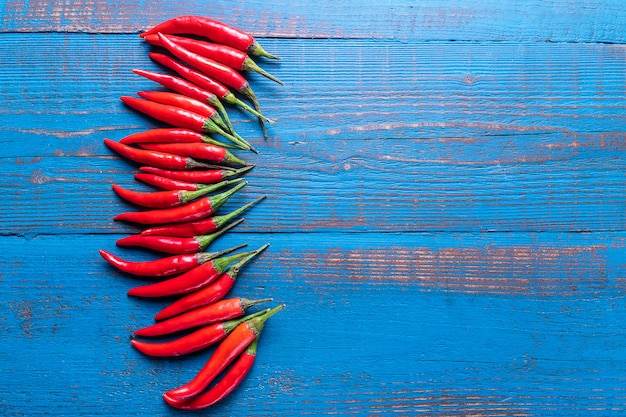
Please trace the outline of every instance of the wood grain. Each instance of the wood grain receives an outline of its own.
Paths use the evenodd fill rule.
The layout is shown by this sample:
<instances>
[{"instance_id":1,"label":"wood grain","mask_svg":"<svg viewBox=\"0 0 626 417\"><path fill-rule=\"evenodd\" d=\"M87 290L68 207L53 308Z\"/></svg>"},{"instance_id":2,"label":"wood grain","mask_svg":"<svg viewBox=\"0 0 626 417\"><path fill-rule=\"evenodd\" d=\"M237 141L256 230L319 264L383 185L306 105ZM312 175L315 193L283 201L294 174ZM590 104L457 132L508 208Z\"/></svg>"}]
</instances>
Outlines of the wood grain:
<instances>
[{"instance_id":1,"label":"wood grain","mask_svg":"<svg viewBox=\"0 0 626 417\"><path fill-rule=\"evenodd\" d=\"M591 3L583 0L567 0L557 2L533 0L521 2L504 2L493 0L470 3L458 0L436 1L387 0L374 2L342 1L313 3L304 1L267 0L262 2L226 1L222 0L212 1L210 7L201 2L176 3L172 2L142 2L127 0L116 2L114 7L106 2L81 2L9 0L2 9L2 30L31 32L48 31L93 32L102 33L137 32L169 18L183 14L208 15L242 28L259 37L297 38L384 39L413 40L543 42L597 42L622 43L626 40L624 28L626 13L620 0L604 0Z\"/></svg>"},{"instance_id":2,"label":"wood grain","mask_svg":"<svg viewBox=\"0 0 626 417\"><path fill-rule=\"evenodd\" d=\"M604 416L624 414L626 255L625 97L625 9L620 1L504 2L417 1L319 2L271 0L260 2L52 2L12 0L0 4L0 195L0 382L0 414L10 416L108 416L179 415L161 400L160 393L188 381L209 357L211 350L180 360L154 360L142 356L130 346L131 331L149 324L168 300L147 301L126 297L127 290L144 282L116 271L102 260L97 249L107 249L133 261L161 257L153 251L116 248L115 240L140 229L111 220L115 214L136 208L119 200L110 189L112 183L148 190L131 178L138 166L121 159L103 145L104 136L115 140L159 124L123 107L118 97L157 86L132 74L131 68L156 69L137 33L160 21L179 14L205 14L249 30L283 61L258 60L263 67L285 81L285 88L248 73L265 113L278 121L263 141L257 122L239 110L228 110L238 132L258 146L261 154L237 153L257 166L247 176L249 185L224 206L223 213L266 193L268 198L245 214L246 221L213 244L212 251L247 242L251 249L270 242L270 248L243 271L231 295L272 298L288 306L268 323L262 335L257 363L240 389L211 411L216 415L249 416L339 415L358 416Z\"/></svg>"}]
</instances>

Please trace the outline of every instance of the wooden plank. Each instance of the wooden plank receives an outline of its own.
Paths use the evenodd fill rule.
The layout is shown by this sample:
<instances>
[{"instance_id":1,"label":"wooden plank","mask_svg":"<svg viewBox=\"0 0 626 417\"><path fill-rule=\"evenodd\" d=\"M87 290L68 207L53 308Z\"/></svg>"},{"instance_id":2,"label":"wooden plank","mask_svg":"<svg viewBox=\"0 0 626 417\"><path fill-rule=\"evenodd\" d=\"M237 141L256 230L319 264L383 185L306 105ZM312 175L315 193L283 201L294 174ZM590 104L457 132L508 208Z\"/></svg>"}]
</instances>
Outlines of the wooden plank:
<instances>
[{"instance_id":1,"label":"wooden plank","mask_svg":"<svg viewBox=\"0 0 626 417\"><path fill-rule=\"evenodd\" d=\"M408 414L422 412L437 415L566 415L562 412L601 416L624 408L623 307L626 273L624 233L562 234L401 234L327 234L312 246L310 234L231 234L216 242L215 249L246 241L253 247L270 241L271 247L243 272L232 294L251 297L271 296L288 305L264 330L257 364L241 389L214 411L219 414L237 415ZM114 250L131 259L155 257L151 253L114 248L115 234L99 235L58 235L29 238L1 236L0 250L14 255L3 260L0 288L4 296L0 309L0 368L14 389L0 400L6 415L44 415L56 412L66 415L135 415L167 412L159 393L189 379L205 361L211 351L181 360L152 360L141 356L128 345L129 332L151 322L151 318L167 301L146 302L125 297L125 291L139 282L114 271L96 254L99 248Z\"/></svg>"},{"instance_id":2,"label":"wooden plank","mask_svg":"<svg viewBox=\"0 0 626 417\"><path fill-rule=\"evenodd\" d=\"M262 150L260 155L244 156L258 166L250 175L250 185L239 202L266 192L272 197L255 210L255 230L300 231L436 230L563 231L624 230L624 115L624 62L621 47L610 45L539 45L535 46L424 44L411 51L394 43L379 43L374 47L363 41L295 41L281 42L286 59L275 71L289 82L284 89L253 78L267 112L278 120L266 142L260 138L257 124L241 113L232 112L236 128ZM0 182L5 195L21 187L14 204L5 208L2 233L27 234L127 230L111 223L112 216L130 207L119 204L108 187L114 181L129 185L135 166L118 160L102 143L103 136L114 138L158 125L122 106L117 97L155 86L130 74L131 67L150 67L144 46L133 37L49 34L29 35L2 35L12 47L3 54L5 79L19 73L16 80L3 84L2 97L7 106L0 109L0 127L5 145L0 152L6 174ZM367 59L353 72L348 65L371 48L383 59ZM419 61L419 78L398 69ZM426 65L428 55L446 57L440 65ZM319 65L328 51L338 59L329 65ZM20 51L40 49L39 59ZM288 62L298 63L294 76L289 69ZM95 48L101 54L84 53ZM409 84L416 92L405 92Z\"/></svg>"},{"instance_id":3,"label":"wooden plank","mask_svg":"<svg viewBox=\"0 0 626 417\"><path fill-rule=\"evenodd\" d=\"M364 3L356 1L288 2L280 0L257 3L218 0L211 2L210 7L200 2L182 4L174 2L142 2L127 0L116 2L114 8L107 2L80 2L11 0L6 2L1 10L2 31L22 31L26 32L53 31L112 33L140 31L171 17L186 14L195 14L213 17L244 29L260 37L303 38L355 38L413 40L543 42L599 42L622 43L626 40L624 28L626 13L621 0L603 0L590 3L582 0L567 0L556 3L536 0L509 2L490 0L470 3L458 0L434 1L388 0Z\"/></svg>"}]
</instances>

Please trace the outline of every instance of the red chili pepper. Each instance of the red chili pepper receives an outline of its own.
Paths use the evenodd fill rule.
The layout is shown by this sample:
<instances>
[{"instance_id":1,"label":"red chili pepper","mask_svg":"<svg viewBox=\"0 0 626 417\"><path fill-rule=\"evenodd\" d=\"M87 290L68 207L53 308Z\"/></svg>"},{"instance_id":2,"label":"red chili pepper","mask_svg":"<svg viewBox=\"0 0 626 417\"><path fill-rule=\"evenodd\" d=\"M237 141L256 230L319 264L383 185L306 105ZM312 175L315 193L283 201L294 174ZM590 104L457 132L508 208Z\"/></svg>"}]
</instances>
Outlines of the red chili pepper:
<instances>
[{"instance_id":1,"label":"red chili pepper","mask_svg":"<svg viewBox=\"0 0 626 417\"><path fill-rule=\"evenodd\" d=\"M141 91L137 93L137 95L147 100L163 104L179 107L212 119L218 126L224 130L228 131L229 127L224 122L215 108L195 99L182 94L175 93L168 91Z\"/></svg>"},{"instance_id":2,"label":"red chili pepper","mask_svg":"<svg viewBox=\"0 0 626 417\"><path fill-rule=\"evenodd\" d=\"M134 296L146 298L159 298L189 293L210 284L217 279L232 262L244 258L250 259L263 250L257 250L215 259L176 277L167 280L152 284L136 287L126 292L130 296Z\"/></svg>"},{"instance_id":3,"label":"red chili pepper","mask_svg":"<svg viewBox=\"0 0 626 417\"><path fill-rule=\"evenodd\" d=\"M189 334L176 339L164 342L153 343L132 339L131 344L138 350L146 355L154 357L176 357L185 355L202 350L223 339L235 329L241 323L264 314L270 310L266 309L240 318L214 323L203 327Z\"/></svg>"},{"instance_id":4,"label":"red chili pepper","mask_svg":"<svg viewBox=\"0 0 626 417\"><path fill-rule=\"evenodd\" d=\"M158 34L161 45L176 57L199 70L205 74L230 87L249 98L258 112L260 107L256 96L247 80L235 70L212 59L201 56L173 43L166 35L160 33ZM262 119L259 119L263 128L264 137L266 135L265 126Z\"/></svg>"},{"instance_id":5,"label":"red chili pepper","mask_svg":"<svg viewBox=\"0 0 626 417\"><path fill-rule=\"evenodd\" d=\"M179 255L143 262L129 262L105 250L98 251L106 261L121 271L138 276L153 277L164 277L182 273L198 266L216 259L223 255L231 252L245 246L245 244L217 252L204 252L192 254Z\"/></svg>"},{"instance_id":6,"label":"red chili pepper","mask_svg":"<svg viewBox=\"0 0 626 417\"><path fill-rule=\"evenodd\" d=\"M119 246L142 247L170 254L185 254L196 253L204 250L217 238L241 223L244 219L242 218L213 233L184 238L180 237L135 234L117 240L116 244Z\"/></svg>"},{"instance_id":7,"label":"red chili pepper","mask_svg":"<svg viewBox=\"0 0 626 417\"><path fill-rule=\"evenodd\" d=\"M154 174L177 180L186 181L195 183L208 184L218 182L230 177L242 174L252 169L254 165L250 165L236 170L228 168L217 170L168 170L155 167L139 167L140 171Z\"/></svg>"},{"instance_id":8,"label":"red chili pepper","mask_svg":"<svg viewBox=\"0 0 626 417\"><path fill-rule=\"evenodd\" d=\"M200 16L180 16L170 19L159 24L140 35L142 37L158 33L195 35L204 37L216 43L227 45L248 53L254 56L262 56L274 59L281 59L277 56L269 53L262 48L253 36L241 30L216 20Z\"/></svg>"},{"instance_id":9,"label":"red chili pepper","mask_svg":"<svg viewBox=\"0 0 626 417\"><path fill-rule=\"evenodd\" d=\"M140 132L126 136L118 142L127 145L142 143L208 143L227 148L236 148L235 144L225 143L216 140L204 134L189 129L177 128L158 128Z\"/></svg>"},{"instance_id":10,"label":"red chili pepper","mask_svg":"<svg viewBox=\"0 0 626 417\"><path fill-rule=\"evenodd\" d=\"M221 114L230 131L232 131L232 126L227 113L219 97L214 93L198 86L191 82L168 74L160 73L138 69L132 69L133 72L150 80L160 84L168 89L192 98L202 102L206 102L215 107Z\"/></svg>"},{"instance_id":11,"label":"red chili pepper","mask_svg":"<svg viewBox=\"0 0 626 417\"><path fill-rule=\"evenodd\" d=\"M279 305L260 317L256 317L241 324L220 343L209 360L192 380L186 384L175 389L167 391L164 396L167 402L168 397L174 403L191 398L199 394L236 358L258 337L262 330L267 319L283 308L283 305Z\"/></svg>"},{"instance_id":12,"label":"red chili pepper","mask_svg":"<svg viewBox=\"0 0 626 417\"><path fill-rule=\"evenodd\" d=\"M227 185L231 185L242 180L240 179L232 179L234 180L225 181L205 187L199 189L194 191L177 190L150 192L145 193L129 190L113 183L112 187L116 194L125 200L140 206L152 208L168 208L180 206L206 194L217 190Z\"/></svg>"},{"instance_id":13,"label":"red chili pepper","mask_svg":"<svg viewBox=\"0 0 626 417\"><path fill-rule=\"evenodd\" d=\"M270 245L268 243L250 255L242 259L236 264L231 267L210 284L184 296L163 309L155 316L155 320L160 321L215 302L225 297L234 285L238 274L245 264Z\"/></svg>"},{"instance_id":14,"label":"red chili pepper","mask_svg":"<svg viewBox=\"0 0 626 417\"><path fill-rule=\"evenodd\" d=\"M119 214L114 217L114 220L121 221L126 221L143 224L151 224L180 223L204 218L211 215L217 211L230 197L247 184L247 182L241 182L231 189L222 193L209 197L205 197L182 206L169 208L130 212Z\"/></svg>"},{"instance_id":15,"label":"red chili pepper","mask_svg":"<svg viewBox=\"0 0 626 417\"><path fill-rule=\"evenodd\" d=\"M105 145L117 153L135 162L146 164L159 168L166 169L182 170L198 168L217 168L216 166L198 161L192 158L154 151L139 149L114 141L104 138ZM218 169L225 169L223 166Z\"/></svg>"},{"instance_id":16,"label":"red chili pepper","mask_svg":"<svg viewBox=\"0 0 626 417\"><path fill-rule=\"evenodd\" d=\"M183 410L201 410L213 405L222 400L238 387L245 378L255 362L258 342L258 336L250 344L246 349L236 360L223 376L213 387L197 396L183 401L170 397L167 393L163 395L164 400L172 407Z\"/></svg>"},{"instance_id":17,"label":"red chili pepper","mask_svg":"<svg viewBox=\"0 0 626 417\"><path fill-rule=\"evenodd\" d=\"M185 48L192 52L196 53L219 62L239 71L254 71L284 86L284 83L258 66L255 61L250 58L247 53L227 45L212 43L190 38L170 35L169 37L172 42ZM162 46L157 33L143 37L150 44L156 46Z\"/></svg>"},{"instance_id":18,"label":"red chili pepper","mask_svg":"<svg viewBox=\"0 0 626 417\"><path fill-rule=\"evenodd\" d=\"M238 158L230 152L221 147L206 143L142 143L138 145L145 149L161 152L165 152L207 161L232 165L242 165L247 166L246 162Z\"/></svg>"},{"instance_id":19,"label":"red chili pepper","mask_svg":"<svg viewBox=\"0 0 626 417\"><path fill-rule=\"evenodd\" d=\"M196 113L174 106L163 104L128 96L122 96L120 99L127 105L134 109L158 120L176 127L188 128L200 132L217 133L236 143L245 149L253 149L246 141L226 132L217 125L211 118L207 118Z\"/></svg>"},{"instance_id":20,"label":"red chili pepper","mask_svg":"<svg viewBox=\"0 0 626 417\"><path fill-rule=\"evenodd\" d=\"M257 117L262 118L270 124L274 124L274 121L264 116L259 112L237 98L226 86L210 77L179 62L167 55L158 53L150 52L149 54L150 58L169 69L173 70L188 81L190 86L194 86L196 90L204 91L205 94L212 93L222 100L230 104L235 105L247 111ZM181 79L164 74L153 73L145 71L140 72L135 71L136 73L157 82L156 78L164 79L166 77L174 78L178 80ZM176 81L179 84L185 80ZM222 114L226 122L227 117Z\"/></svg>"},{"instance_id":21,"label":"red chili pepper","mask_svg":"<svg viewBox=\"0 0 626 417\"><path fill-rule=\"evenodd\" d=\"M138 173L133 176L137 180L161 189L166 190L176 190L195 191L208 186L205 184L191 183L189 182L176 180L169 178L156 175L152 174L142 173Z\"/></svg>"},{"instance_id":22,"label":"red chili pepper","mask_svg":"<svg viewBox=\"0 0 626 417\"><path fill-rule=\"evenodd\" d=\"M272 300L270 298L255 300L250 300L243 298L232 298L230 299L222 300L207 306L188 312L184 314L152 325L138 330L134 332L135 335L145 337L162 336L177 333L189 329L242 316L249 307Z\"/></svg>"},{"instance_id":23,"label":"red chili pepper","mask_svg":"<svg viewBox=\"0 0 626 417\"><path fill-rule=\"evenodd\" d=\"M235 217L265 198L267 197L264 195L226 215L216 216L197 221L187 222L172 224L166 224L149 228L141 232L144 235L156 235L178 237L190 237L204 234L212 232L218 229Z\"/></svg>"}]
</instances>

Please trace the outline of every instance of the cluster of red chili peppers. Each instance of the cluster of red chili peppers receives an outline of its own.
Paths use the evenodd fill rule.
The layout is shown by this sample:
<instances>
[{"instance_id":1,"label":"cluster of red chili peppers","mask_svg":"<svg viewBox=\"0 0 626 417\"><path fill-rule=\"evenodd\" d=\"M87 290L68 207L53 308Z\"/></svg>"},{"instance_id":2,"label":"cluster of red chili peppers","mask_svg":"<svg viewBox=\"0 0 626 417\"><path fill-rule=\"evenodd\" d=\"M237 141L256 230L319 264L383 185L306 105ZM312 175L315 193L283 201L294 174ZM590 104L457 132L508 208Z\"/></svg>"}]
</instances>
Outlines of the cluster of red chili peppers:
<instances>
[{"instance_id":1,"label":"cluster of red chili peppers","mask_svg":"<svg viewBox=\"0 0 626 417\"><path fill-rule=\"evenodd\" d=\"M127 261L105 250L99 252L107 262L123 272L155 281L129 290L128 296L147 298L169 298L174 301L155 315L155 323L135 331L130 344L145 355L156 357L177 357L199 351L219 342L208 361L191 381L162 395L172 407L188 410L203 409L223 399L240 384L254 363L259 336L267 319L282 309L283 305L245 315L249 308L272 299L226 298L242 268L267 248L268 243L252 251L233 253L246 244L215 252L204 251L211 243L244 220L238 216L267 196L262 196L227 214L216 214L219 208L248 183L241 177L254 167L233 154L235 149L259 152L234 130L223 104L235 105L258 117L265 135L265 122L275 123L261 114L257 97L240 71L253 70L281 84L282 82L259 67L248 55L279 59L263 49L251 35L216 20L198 16L180 16L161 23L140 35L147 42L165 51L149 53L152 59L170 71L166 73L138 70L133 71L162 85L166 90L139 92L137 97L120 97L125 104L167 125L127 136L117 142L105 138L104 143L118 154L141 165L135 179L159 189L152 192L140 192L113 185L114 192L124 200L142 208L115 216L113 220L130 222L144 227L141 232L117 240L117 246L146 248L166 255L154 260L139 262ZM250 100L252 107L236 97L235 92ZM142 340L142 338L169 337L166 341ZM215 140L209 134L219 134L226 142Z\"/></svg>"}]
</instances>

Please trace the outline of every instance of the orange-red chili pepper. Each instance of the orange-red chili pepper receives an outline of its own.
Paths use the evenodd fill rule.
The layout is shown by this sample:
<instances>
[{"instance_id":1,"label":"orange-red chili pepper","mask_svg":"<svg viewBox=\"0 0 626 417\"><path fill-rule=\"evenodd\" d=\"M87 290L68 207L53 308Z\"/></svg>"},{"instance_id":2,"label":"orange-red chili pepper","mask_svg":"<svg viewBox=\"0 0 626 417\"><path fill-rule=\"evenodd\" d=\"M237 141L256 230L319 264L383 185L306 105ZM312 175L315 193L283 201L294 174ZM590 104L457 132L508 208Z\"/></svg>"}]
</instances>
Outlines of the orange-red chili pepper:
<instances>
[{"instance_id":1,"label":"orange-red chili pepper","mask_svg":"<svg viewBox=\"0 0 626 417\"><path fill-rule=\"evenodd\" d=\"M239 137L226 132L221 128L211 119L179 107L159 103L134 97L123 96L119 98L128 106L160 121L176 127L188 128L200 132L217 133L227 138L245 149L253 149L246 141Z\"/></svg>"},{"instance_id":2,"label":"orange-red chili pepper","mask_svg":"<svg viewBox=\"0 0 626 417\"><path fill-rule=\"evenodd\" d=\"M223 83L249 98L256 110L260 113L260 106L257 98L248 81L239 73L233 69L212 59L201 56L173 43L166 34L158 33L159 39L162 45L173 55L207 75ZM262 127L264 136L267 136L266 129L262 119L259 119Z\"/></svg>"},{"instance_id":3,"label":"orange-red chili pepper","mask_svg":"<svg viewBox=\"0 0 626 417\"><path fill-rule=\"evenodd\" d=\"M249 165L238 169L227 168L216 170L171 170L148 166L140 167L139 170L143 172L154 174L173 179L195 183L210 184L221 181L227 178L245 173L253 168L253 165Z\"/></svg>"},{"instance_id":4,"label":"orange-red chili pepper","mask_svg":"<svg viewBox=\"0 0 626 417\"><path fill-rule=\"evenodd\" d=\"M181 223L201 219L211 215L229 199L233 195L247 184L247 182L241 182L231 189L219 194L203 198L181 206L168 208L129 212L118 214L113 219L117 221L125 221L143 224L150 224Z\"/></svg>"},{"instance_id":5,"label":"orange-red chili pepper","mask_svg":"<svg viewBox=\"0 0 626 417\"><path fill-rule=\"evenodd\" d=\"M273 300L270 298L252 300L237 297L219 301L210 305L183 314L138 330L133 333L137 336L148 337L168 335L220 321L231 319L242 316L248 308L258 304Z\"/></svg>"},{"instance_id":6,"label":"orange-red chili pepper","mask_svg":"<svg viewBox=\"0 0 626 417\"><path fill-rule=\"evenodd\" d=\"M243 244L228 249L216 252L204 252L172 256L149 261L137 262L127 261L105 250L100 249L99 253L107 262L123 272L138 276L151 277L166 277L184 272L213 260L222 259L221 256L243 247L247 245Z\"/></svg>"},{"instance_id":7,"label":"orange-red chili pepper","mask_svg":"<svg viewBox=\"0 0 626 417\"><path fill-rule=\"evenodd\" d=\"M151 59L167 68L172 70L188 81L187 87L192 86L191 90L196 91L196 94L213 94L220 99L229 104L237 106L247 111L257 117L262 118L270 124L274 124L274 121L266 117L236 97L226 86L210 77L183 64L169 56L161 53L150 52L149 55ZM168 82L167 77L176 79L174 84L179 85L185 81L165 74L153 73L144 71L140 72L135 72L165 86L165 84L156 80L159 79L164 82ZM223 115L225 121L227 121L227 116ZM184 94L182 90L175 90ZM184 88L181 85L180 89ZM172 87L167 88L174 89Z\"/></svg>"},{"instance_id":8,"label":"orange-red chili pepper","mask_svg":"<svg viewBox=\"0 0 626 417\"><path fill-rule=\"evenodd\" d=\"M137 205L150 208L167 208L181 206L204 195L217 190L227 185L231 185L242 180L239 178L225 181L207 186L194 191L178 190L174 190L150 192L139 192L127 189L115 184L112 185L114 192L123 199Z\"/></svg>"},{"instance_id":9,"label":"orange-red chili pepper","mask_svg":"<svg viewBox=\"0 0 626 417\"><path fill-rule=\"evenodd\" d=\"M236 144L224 143L216 140L205 134L190 129L178 128L156 128L129 135L118 141L123 144L128 145L143 143L208 143L227 148L235 148Z\"/></svg>"},{"instance_id":10,"label":"orange-red chili pepper","mask_svg":"<svg viewBox=\"0 0 626 417\"><path fill-rule=\"evenodd\" d=\"M175 154L178 155L191 157L195 159L208 161L216 163L231 165L247 166L247 163L234 155L225 149L208 143L140 143L139 146L144 149Z\"/></svg>"},{"instance_id":11,"label":"orange-red chili pepper","mask_svg":"<svg viewBox=\"0 0 626 417\"><path fill-rule=\"evenodd\" d=\"M161 189L166 190L174 190L195 191L211 185L205 184L200 184L177 180L153 174L143 173L137 173L133 176L137 180Z\"/></svg>"},{"instance_id":12,"label":"orange-red chili pepper","mask_svg":"<svg viewBox=\"0 0 626 417\"><path fill-rule=\"evenodd\" d=\"M284 305L279 305L263 315L247 321L241 324L226 337L218 346L211 357L193 379L180 387L168 391L164 394L164 398L169 399L174 403L186 400L199 394L236 358L259 336L267 319L282 309Z\"/></svg>"},{"instance_id":13,"label":"orange-red chili pepper","mask_svg":"<svg viewBox=\"0 0 626 417\"><path fill-rule=\"evenodd\" d=\"M225 169L224 167L220 167L195 160L193 158L170 154L161 152L139 149L105 138L104 141L105 145L117 153L135 162L146 164L159 168L164 169L184 170L188 169L201 168L210 169L212 168Z\"/></svg>"},{"instance_id":14,"label":"orange-red chili pepper","mask_svg":"<svg viewBox=\"0 0 626 417\"><path fill-rule=\"evenodd\" d=\"M120 239L115 243L119 246L130 247L142 247L170 254L183 254L196 253L204 250L216 239L245 220L242 218L212 233L208 234L199 235L192 237L176 237L152 235L135 234Z\"/></svg>"},{"instance_id":15,"label":"orange-red chili pepper","mask_svg":"<svg viewBox=\"0 0 626 417\"><path fill-rule=\"evenodd\" d=\"M263 250L251 251L211 260L185 273L161 282L136 287L128 291L127 295L148 298L159 298L189 293L210 284L218 278L231 263L237 260L245 258L249 259L255 256Z\"/></svg>"},{"instance_id":16,"label":"orange-red chili pepper","mask_svg":"<svg viewBox=\"0 0 626 417\"><path fill-rule=\"evenodd\" d=\"M147 100L163 104L179 107L212 119L215 123L217 125L224 130L229 131L229 127L225 123L215 108L200 101L182 94L175 93L168 91L138 91L137 95Z\"/></svg>"},{"instance_id":17,"label":"orange-red chili pepper","mask_svg":"<svg viewBox=\"0 0 626 417\"><path fill-rule=\"evenodd\" d=\"M266 313L270 309L266 309L240 318L213 323L203 327L189 334L183 336L176 339L163 342L149 342L132 339L131 345L144 354L153 357L177 357L200 351L223 339L234 330L237 326L243 322Z\"/></svg>"},{"instance_id":18,"label":"orange-red chili pepper","mask_svg":"<svg viewBox=\"0 0 626 417\"><path fill-rule=\"evenodd\" d=\"M149 35L156 34L160 32L170 34L184 34L202 36L216 43L227 45L248 53L254 56L262 56L273 59L280 59L278 56L271 54L264 50L260 44L249 34L239 29L216 20L201 16L186 15L176 17L160 23L142 34L139 35L144 38Z\"/></svg>"},{"instance_id":19,"label":"orange-red chili pepper","mask_svg":"<svg viewBox=\"0 0 626 417\"><path fill-rule=\"evenodd\" d=\"M253 71L258 73L284 86L284 83L258 66L255 61L250 58L247 53L227 45L207 42L187 37L169 35L170 40L174 43L183 47L190 51L214 60L219 62L239 71ZM162 46L157 33L143 37L150 44L156 46Z\"/></svg>"},{"instance_id":20,"label":"orange-red chili pepper","mask_svg":"<svg viewBox=\"0 0 626 417\"><path fill-rule=\"evenodd\" d=\"M226 215L216 216L196 221L176 223L177 224L165 224L148 228L141 232L144 235L157 235L179 237L191 237L212 232L218 229L235 217L267 197L264 195Z\"/></svg>"},{"instance_id":21,"label":"orange-red chili pepper","mask_svg":"<svg viewBox=\"0 0 626 417\"><path fill-rule=\"evenodd\" d=\"M187 400L180 400L170 397L167 393L163 395L164 400L172 407L182 410L200 410L209 407L222 400L238 387L245 378L254 364L256 357L258 341L258 336L252 342L246 349L234 362L221 379L212 387L208 390L198 395Z\"/></svg>"}]
</instances>

